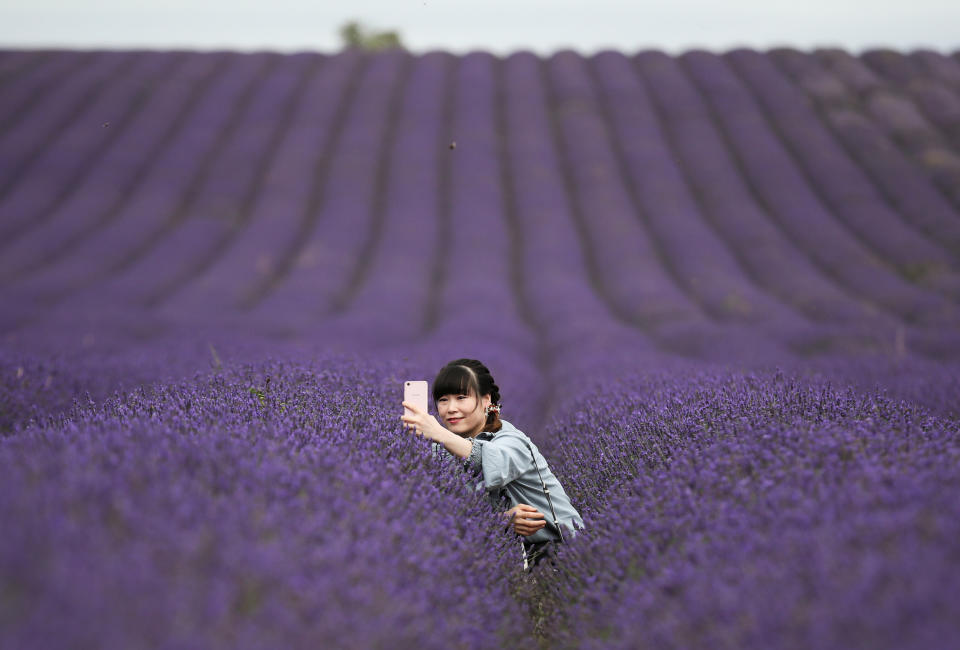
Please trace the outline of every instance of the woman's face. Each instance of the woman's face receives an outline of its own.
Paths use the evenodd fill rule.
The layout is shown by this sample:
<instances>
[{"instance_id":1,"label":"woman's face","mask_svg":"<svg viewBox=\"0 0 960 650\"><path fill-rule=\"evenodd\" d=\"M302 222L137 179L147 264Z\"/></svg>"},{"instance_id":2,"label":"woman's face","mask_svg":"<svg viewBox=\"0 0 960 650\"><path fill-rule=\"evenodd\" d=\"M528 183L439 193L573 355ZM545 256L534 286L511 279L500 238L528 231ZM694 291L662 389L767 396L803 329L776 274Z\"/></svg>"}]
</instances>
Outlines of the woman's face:
<instances>
[{"instance_id":1,"label":"woman's face","mask_svg":"<svg viewBox=\"0 0 960 650\"><path fill-rule=\"evenodd\" d=\"M486 421L485 407L491 404L491 399L489 395L484 395L478 404L475 394L448 394L440 397L437 401L438 414L444 426L461 437L473 437L481 431Z\"/></svg>"}]
</instances>

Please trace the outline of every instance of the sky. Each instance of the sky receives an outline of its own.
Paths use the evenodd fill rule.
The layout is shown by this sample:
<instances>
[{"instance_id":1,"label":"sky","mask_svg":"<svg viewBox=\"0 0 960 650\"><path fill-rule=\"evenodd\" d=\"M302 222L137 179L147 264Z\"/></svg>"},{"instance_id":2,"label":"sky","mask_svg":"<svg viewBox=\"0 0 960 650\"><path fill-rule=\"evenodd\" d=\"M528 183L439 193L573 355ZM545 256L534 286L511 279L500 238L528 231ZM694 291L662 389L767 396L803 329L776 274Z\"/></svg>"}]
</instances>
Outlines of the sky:
<instances>
[{"instance_id":1,"label":"sky","mask_svg":"<svg viewBox=\"0 0 960 650\"><path fill-rule=\"evenodd\" d=\"M352 19L373 30L397 30L405 47L415 52L444 50L457 54L480 49L499 55L526 49L544 55L567 48L586 54L609 48L630 52L651 48L677 53L696 48L723 51L739 47L763 49L785 45L809 50L815 47L840 47L854 52L883 47L906 51L923 47L949 53L960 49L960 0L660 0L333 0L0 0L0 48L150 49L332 51L341 48L339 28Z\"/></svg>"}]
</instances>

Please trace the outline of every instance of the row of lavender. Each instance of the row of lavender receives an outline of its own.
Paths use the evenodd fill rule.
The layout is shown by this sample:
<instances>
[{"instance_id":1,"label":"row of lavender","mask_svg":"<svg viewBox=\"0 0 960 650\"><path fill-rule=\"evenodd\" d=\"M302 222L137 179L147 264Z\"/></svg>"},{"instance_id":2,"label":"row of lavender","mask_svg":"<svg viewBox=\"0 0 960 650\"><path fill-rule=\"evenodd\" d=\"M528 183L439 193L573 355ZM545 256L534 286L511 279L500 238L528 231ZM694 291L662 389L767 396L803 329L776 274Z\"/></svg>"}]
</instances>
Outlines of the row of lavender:
<instances>
[{"instance_id":1,"label":"row of lavender","mask_svg":"<svg viewBox=\"0 0 960 650\"><path fill-rule=\"evenodd\" d=\"M592 525L589 537L562 550L563 571L536 582L538 622L548 643L562 647L946 648L956 646L958 627L951 603L960 595L960 508L960 426L956 417L944 418L880 392L862 393L827 380L780 373L725 373L699 369L687 372L647 373L619 384L619 391L587 397L547 434L559 437L559 468ZM939 380L955 382L956 368L940 370Z\"/></svg>"},{"instance_id":2,"label":"row of lavender","mask_svg":"<svg viewBox=\"0 0 960 650\"><path fill-rule=\"evenodd\" d=\"M500 61L488 55L314 55L142 53L4 54L0 205L5 329L73 319L106 322L137 308L156 331L195 316L205 323L238 314L273 335L297 332L403 342L483 324L510 337L540 365L587 338L599 344L708 357L753 351L770 356L862 347L942 355L956 349L959 207L944 185L953 145L947 136L960 96L950 73L956 60L927 53L890 56L916 72L905 81L869 56L850 63L834 54L735 51L721 57L697 51L676 58L649 51L632 58L607 52L588 59L564 52L545 60L521 53ZM916 108L907 119L875 98L877 88ZM939 103L923 100L910 79L934 83ZM933 145L943 163L934 174L926 163ZM518 331L549 331L540 346ZM927 149L911 142L921 124Z\"/></svg>"},{"instance_id":3,"label":"row of lavender","mask_svg":"<svg viewBox=\"0 0 960 650\"><path fill-rule=\"evenodd\" d=\"M888 393L849 389L851 380L871 383L865 367L839 364L829 371L745 372L676 362L630 376L613 377L556 405L546 427L537 427L537 403L519 398L524 363L490 362L503 391L505 418L524 427L547 455L589 528L559 553L560 572L521 573L517 543L459 466L431 457L427 446L398 428L401 381L433 372L433 360L313 353L308 360L262 360L229 362L184 379L124 390L112 398L16 422L0 442L0 645L7 647L315 647L531 647L537 640L564 647L949 647L959 630L951 605L959 594L960 423L954 402L957 368L904 364L900 375L947 388L924 408ZM11 392L34 393L27 366ZM581 382L569 376L563 387L572 392Z\"/></svg>"}]
</instances>

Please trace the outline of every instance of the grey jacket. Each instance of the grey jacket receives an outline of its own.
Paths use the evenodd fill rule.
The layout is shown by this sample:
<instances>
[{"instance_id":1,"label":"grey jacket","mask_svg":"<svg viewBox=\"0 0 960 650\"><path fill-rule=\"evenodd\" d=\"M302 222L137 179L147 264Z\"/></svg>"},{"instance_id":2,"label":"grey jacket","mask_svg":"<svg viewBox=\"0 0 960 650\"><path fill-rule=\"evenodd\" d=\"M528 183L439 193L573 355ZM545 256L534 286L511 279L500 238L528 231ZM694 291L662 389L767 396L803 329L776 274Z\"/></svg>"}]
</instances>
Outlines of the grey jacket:
<instances>
[{"instance_id":1,"label":"grey jacket","mask_svg":"<svg viewBox=\"0 0 960 650\"><path fill-rule=\"evenodd\" d=\"M547 525L535 533L523 539L528 542L540 542L560 539L555 529L550 508L540 480L541 475L548 491L566 540L576 536L576 531L585 528L582 519L536 446L524 433L505 420L501 419L502 429L496 432L483 432L474 438L472 452L465 462L468 468L477 471L483 478L476 485L476 490L485 489L493 507L508 509L520 503L531 505L544 514ZM447 457L457 458L442 445L434 442L432 446L436 454ZM533 466L536 457L537 467Z\"/></svg>"}]
</instances>

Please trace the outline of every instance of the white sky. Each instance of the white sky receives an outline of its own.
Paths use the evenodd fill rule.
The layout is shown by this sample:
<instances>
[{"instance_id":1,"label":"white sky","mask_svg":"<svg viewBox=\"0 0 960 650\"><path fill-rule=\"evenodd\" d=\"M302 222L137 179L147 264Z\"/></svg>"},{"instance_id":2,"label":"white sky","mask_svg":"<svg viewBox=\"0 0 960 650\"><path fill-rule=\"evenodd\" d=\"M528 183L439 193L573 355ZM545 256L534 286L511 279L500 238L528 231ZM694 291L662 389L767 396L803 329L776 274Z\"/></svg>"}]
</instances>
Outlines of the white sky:
<instances>
[{"instance_id":1,"label":"white sky","mask_svg":"<svg viewBox=\"0 0 960 650\"><path fill-rule=\"evenodd\" d=\"M372 28L397 30L404 44L416 53L438 48L460 54L477 48L501 55L524 48L544 55L567 47L586 54L607 48L631 52L650 47L676 53L696 47L721 51L742 45L762 49L786 44L803 49L821 46L837 46L856 52L875 46L904 50L922 47L948 52L960 49L960 0L659 0L367 0L0 0L0 49L25 47L274 50L284 52L303 50L333 51L340 48L339 26L352 19Z\"/></svg>"}]
</instances>

